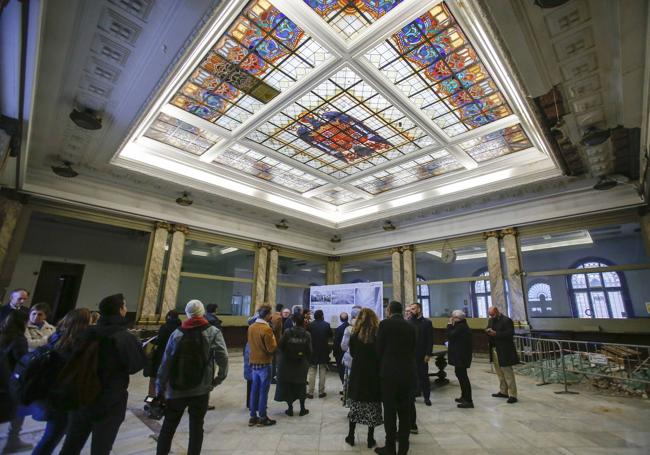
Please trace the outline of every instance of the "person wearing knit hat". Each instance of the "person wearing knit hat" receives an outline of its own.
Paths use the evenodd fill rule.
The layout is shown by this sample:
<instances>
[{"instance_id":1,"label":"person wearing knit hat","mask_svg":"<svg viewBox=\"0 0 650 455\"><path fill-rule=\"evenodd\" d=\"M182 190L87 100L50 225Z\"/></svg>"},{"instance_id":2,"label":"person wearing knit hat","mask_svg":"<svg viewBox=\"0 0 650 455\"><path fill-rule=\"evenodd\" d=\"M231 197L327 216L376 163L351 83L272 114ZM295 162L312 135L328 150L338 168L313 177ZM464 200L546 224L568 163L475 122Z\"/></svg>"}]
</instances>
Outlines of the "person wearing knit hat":
<instances>
[{"instance_id":1,"label":"person wearing knit hat","mask_svg":"<svg viewBox=\"0 0 650 455\"><path fill-rule=\"evenodd\" d=\"M188 455L200 455L202 446L204 418L209 406L210 392L226 378L228 370L228 354L226 345L221 331L209 323L205 316L205 308L200 300L192 299L185 306L186 320L169 337L156 379L157 395L166 397L165 414L157 445L157 455L165 455L170 452L173 437L186 408L188 408L189 420L189 434ZM215 378L216 366L220 367Z\"/></svg>"},{"instance_id":2,"label":"person wearing knit hat","mask_svg":"<svg viewBox=\"0 0 650 455\"><path fill-rule=\"evenodd\" d=\"M185 308L185 312L188 318L203 317L205 314L205 309L203 304L200 300L194 299L195 300L190 300L187 304Z\"/></svg>"}]
</instances>

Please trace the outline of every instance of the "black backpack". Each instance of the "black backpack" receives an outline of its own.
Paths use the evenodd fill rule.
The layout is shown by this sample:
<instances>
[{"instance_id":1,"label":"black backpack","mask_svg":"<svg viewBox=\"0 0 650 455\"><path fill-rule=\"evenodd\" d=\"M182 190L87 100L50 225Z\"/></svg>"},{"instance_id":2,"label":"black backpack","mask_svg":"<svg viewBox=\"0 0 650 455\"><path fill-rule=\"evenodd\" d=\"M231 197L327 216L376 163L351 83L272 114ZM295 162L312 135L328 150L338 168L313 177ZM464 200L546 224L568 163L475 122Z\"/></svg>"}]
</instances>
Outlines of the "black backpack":
<instances>
[{"instance_id":1,"label":"black backpack","mask_svg":"<svg viewBox=\"0 0 650 455\"><path fill-rule=\"evenodd\" d=\"M294 329L291 329L286 332L284 336L287 337L286 343L284 347L283 352L287 359L293 361L300 361L307 358L307 353L308 349L307 345L308 341L306 334Z\"/></svg>"},{"instance_id":2,"label":"black backpack","mask_svg":"<svg viewBox=\"0 0 650 455\"><path fill-rule=\"evenodd\" d=\"M10 390L12 395L17 402L24 405L28 405L35 401L47 400L53 377L54 379L63 366L63 360L59 353L50 345L46 345L38 348L33 351L26 354L18 361L11 376L10 385Z\"/></svg>"},{"instance_id":3,"label":"black backpack","mask_svg":"<svg viewBox=\"0 0 650 455\"><path fill-rule=\"evenodd\" d=\"M212 326L208 325L200 328L183 329L179 329L183 334L178 341L178 345L171 359L171 368L169 382L173 390L184 391L189 390L198 386L202 383L205 371L211 359L211 355L208 344L202 333Z\"/></svg>"}]
</instances>

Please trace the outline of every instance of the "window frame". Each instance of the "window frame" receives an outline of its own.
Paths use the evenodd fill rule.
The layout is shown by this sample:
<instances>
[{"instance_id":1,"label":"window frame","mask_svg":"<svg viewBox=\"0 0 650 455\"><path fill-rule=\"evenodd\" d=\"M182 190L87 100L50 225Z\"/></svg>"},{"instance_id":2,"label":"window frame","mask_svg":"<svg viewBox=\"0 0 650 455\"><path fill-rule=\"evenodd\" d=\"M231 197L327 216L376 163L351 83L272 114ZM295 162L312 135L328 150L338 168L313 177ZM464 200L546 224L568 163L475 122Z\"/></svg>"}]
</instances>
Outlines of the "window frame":
<instances>
[{"instance_id":1,"label":"window frame","mask_svg":"<svg viewBox=\"0 0 650 455\"><path fill-rule=\"evenodd\" d=\"M483 318L487 318L487 311L492 304L491 297L491 286L489 278L489 272L487 265L475 271L472 276L477 276L487 275L488 277L486 280L477 280L470 283L470 292L472 303L473 317ZM485 296L486 307L485 308L485 316L481 316L478 304L478 297L481 297ZM479 282L485 283L486 292L477 292L476 287Z\"/></svg>"},{"instance_id":2,"label":"window frame","mask_svg":"<svg viewBox=\"0 0 650 455\"><path fill-rule=\"evenodd\" d=\"M614 270L610 272L591 272L599 275L602 286L591 286L588 279L589 272L577 273L573 273L566 276L566 281L567 289L571 306L572 317L578 319L628 319L634 317L633 307L631 303L628 287L624 274ZM605 298L606 307L608 314L608 318L596 318L595 315L592 292L602 292ZM589 270L583 266L588 263L597 263L602 267L608 267L616 265L611 261L601 257L585 257L573 263L570 269L578 269L582 267ZM609 292L618 292L620 293L626 317L620 318L613 317L612 305L610 301ZM588 317L581 317L578 307L577 294L586 293L588 301L589 309L592 314ZM620 283L620 287L606 286L603 273L615 273ZM573 277L577 275L584 275L586 288L575 288L573 285Z\"/></svg>"}]
</instances>

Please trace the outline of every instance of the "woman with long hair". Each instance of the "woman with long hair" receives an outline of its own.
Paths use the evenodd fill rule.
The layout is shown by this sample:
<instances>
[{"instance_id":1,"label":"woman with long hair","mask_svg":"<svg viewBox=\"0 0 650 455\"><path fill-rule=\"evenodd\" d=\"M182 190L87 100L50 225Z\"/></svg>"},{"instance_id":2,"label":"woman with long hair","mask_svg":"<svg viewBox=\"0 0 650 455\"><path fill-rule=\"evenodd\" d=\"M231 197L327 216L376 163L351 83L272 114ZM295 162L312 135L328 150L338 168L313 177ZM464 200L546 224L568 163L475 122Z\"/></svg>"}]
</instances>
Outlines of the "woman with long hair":
<instances>
[{"instance_id":1,"label":"woman with long hair","mask_svg":"<svg viewBox=\"0 0 650 455\"><path fill-rule=\"evenodd\" d=\"M48 345L59 353L61 357L64 361L70 357L82 334L86 331L90 324L91 320L91 312L85 308L71 310L59 323L56 332L49 338ZM45 430L40 440L34 449L31 455L45 455L52 454L54 450L65 434L68 421L67 412L45 404L42 418L36 420L46 420L46 425Z\"/></svg>"},{"instance_id":2,"label":"woman with long hair","mask_svg":"<svg viewBox=\"0 0 650 455\"><path fill-rule=\"evenodd\" d=\"M349 351L353 360L349 377L348 397L350 410L348 415L349 419L349 432L345 440L349 445L355 446L355 429L357 424L368 425L367 444L368 448L374 447L376 443L374 437L374 427L383 424L379 380L379 360L376 348L376 336L379 324L377 316L371 309L365 308L360 311L352 331L349 346Z\"/></svg>"},{"instance_id":3,"label":"woman with long hair","mask_svg":"<svg viewBox=\"0 0 650 455\"><path fill-rule=\"evenodd\" d=\"M21 357L28 353L28 343L25 335L28 318L24 312L17 310L12 310L0 327L0 356L4 358L11 374ZM15 411L12 410L13 417L11 418L7 435L7 441L4 451L8 453L13 452L30 449L32 445L22 441L19 436L26 415L28 415L28 408L21 406L17 407L19 403L14 402L11 407L16 407ZM7 380L7 384L10 378L2 378Z\"/></svg>"},{"instance_id":4,"label":"woman with long hair","mask_svg":"<svg viewBox=\"0 0 650 455\"><path fill-rule=\"evenodd\" d=\"M160 328L157 337L151 341L156 347L150 362L151 362L148 369L149 379L150 379L149 384L148 395L155 396L155 383L159 368L169 339L172 333L181 326L181 321L179 317L179 312L175 310L169 310L165 317L165 322Z\"/></svg>"}]
</instances>

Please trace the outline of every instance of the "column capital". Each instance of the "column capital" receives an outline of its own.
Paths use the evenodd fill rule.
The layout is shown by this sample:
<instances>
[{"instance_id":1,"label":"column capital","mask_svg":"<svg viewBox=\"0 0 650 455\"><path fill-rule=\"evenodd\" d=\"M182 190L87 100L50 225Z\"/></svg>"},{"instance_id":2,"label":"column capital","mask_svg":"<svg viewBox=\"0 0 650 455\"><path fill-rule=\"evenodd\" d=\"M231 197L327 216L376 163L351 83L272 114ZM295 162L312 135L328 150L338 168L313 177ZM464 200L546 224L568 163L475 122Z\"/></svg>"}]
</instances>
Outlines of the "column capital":
<instances>
[{"instance_id":1,"label":"column capital","mask_svg":"<svg viewBox=\"0 0 650 455\"><path fill-rule=\"evenodd\" d=\"M162 221L157 221L155 224L155 228L158 229L164 229L168 231L172 231L172 227L170 223Z\"/></svg>"},{"instance_id":2,"label":"column capital","mask_svg":"<svg viewBox=\"0 0 650 455\"><path fill-rule=\"evenodd\" d=\"M173 227L173 232L181 232L187 236L189 233L189 229L186 225L180 224L174 224Z\"/></svg>"},{"instance_id":3,"label":"column capital","mask_svg":"<svg viewBox=\"0 0 650 455\"><path fill-rule=\"evenodd\" d=\"M256 245L258 249L265 249L269 250L278 249L275 247L271 244L264 242L257 242L257 244Z\"/></svg>"},{"instance_id":4,"label":"column capital","mask_svg":"<svg viewBox=\"0 0 650 455\"><path fill-rule=\"evenodd\" d=\"M401 246L399 247L395 247L391 248L391 254L398 253L400 253L400 255L403 251L403 247Z\"/></svg>"},{"instance_id":5,"label":"column capital","mask_svg":"<svg viewBox=\"0 0 650 455\"><path fill-rule=\"evenodd\" d=\"M499 238L499 232L495 230L491 230L493 231L488 231L483 233L483 237L486 241L489 238L496 237L494 238Z\"/></svg>"},{"instance_id":6,"label":"column capital","mask_svg":"<svg viewBox=\"0 0 650 455\"><path fill-rule=\"evenodd\" d=\"M508 227L510 228L506 228L500 231L501 237L505 236L506 235L512 235L516 237L518 234L518 232L516 228L514 227Z\"/></svg>"},{"instance_id":7,"label":"column capital","mask_svg":"<svg viewBox=\"0 0 650 455\"><path fill-rule=\"evenodd\" d=\"M328 256L327 259L329 261L334 262L338 262L342 259L341 258L340 256Z\"/></svg>"}]
</instances>

